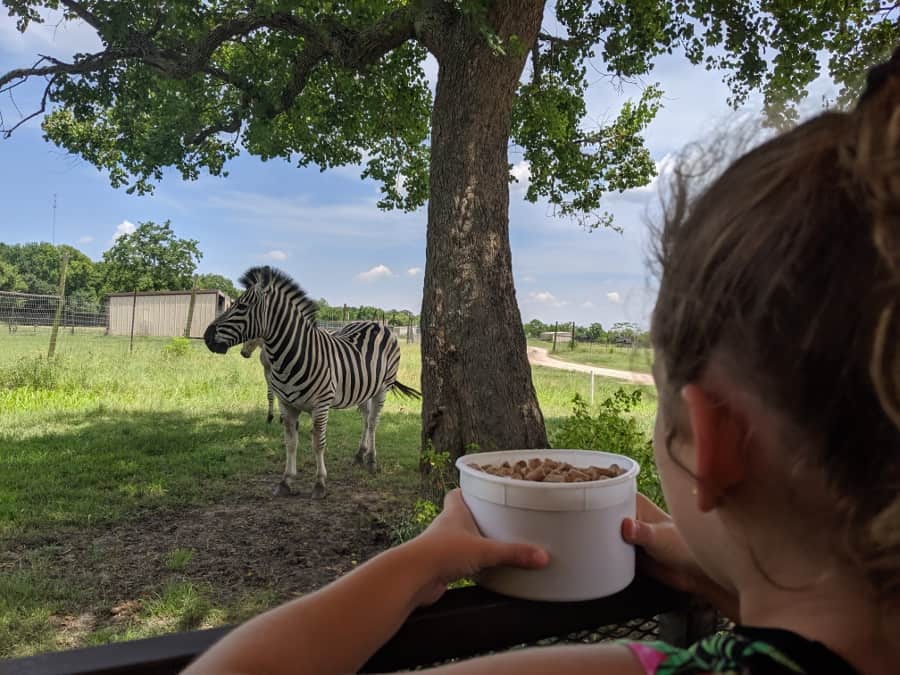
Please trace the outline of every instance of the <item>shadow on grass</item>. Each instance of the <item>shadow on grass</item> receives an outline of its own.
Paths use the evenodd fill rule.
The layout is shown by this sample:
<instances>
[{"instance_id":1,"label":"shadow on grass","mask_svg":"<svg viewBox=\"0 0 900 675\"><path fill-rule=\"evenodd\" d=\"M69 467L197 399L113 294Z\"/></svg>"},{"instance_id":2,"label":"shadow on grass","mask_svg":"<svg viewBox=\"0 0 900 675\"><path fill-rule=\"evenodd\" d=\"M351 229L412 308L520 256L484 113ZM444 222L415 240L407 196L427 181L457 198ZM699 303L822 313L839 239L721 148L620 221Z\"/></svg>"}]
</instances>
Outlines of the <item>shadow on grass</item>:
<instances>
[{"instance_id":1,"label":"shadow on grass","mask_svg":"<svg viewBox=\"0 0 900 675\"><path fill-rule=\"evenodd\" d=\"M240 621L294 595L318 588L388 545L389 539L375 525L402 511L418 486L418 416L386 413L378 432L380 471L374 477L352 463L361 428L357 411L334 411L329 428L329 496L322 502L311 502L306 495L313 482L314 462L309 447L309 419L302 418L296 496L273 498L270 490L282 475L284 455L281 426L264 422L264 411L204 416L177 412L127 412L98 410L54 418L53 428L12 440L9 434L0 437L0 658L140 637Z\"/></svg>"},{"instance_id":2,"label":"shadow on grass","mask_svg":"<svg viewBox=\"0 0 900 675\"><path fill-rule=\"evenodd\" d=\"M0 434L0 538L7 540L63 526L85 526L114 521L149 509L174 508L229 499L248 491L246 478L268 476L274 484L280 477L285 462L281 425L264 423L264 412L203 415L174 412L127 412L98 410L54 418L53 429L14 439ZM418 416L385 414L377 436L381 460L386 469L383 488L406 472L417 471ZM361 427L356 411L333 411L329 428L329 451L326 457L330 480L341 476L343 460L355 452ZM312 482L314 467L310 451L308 417L302 417L298 455L298 483Z\"/></svg>"}]
</instances>

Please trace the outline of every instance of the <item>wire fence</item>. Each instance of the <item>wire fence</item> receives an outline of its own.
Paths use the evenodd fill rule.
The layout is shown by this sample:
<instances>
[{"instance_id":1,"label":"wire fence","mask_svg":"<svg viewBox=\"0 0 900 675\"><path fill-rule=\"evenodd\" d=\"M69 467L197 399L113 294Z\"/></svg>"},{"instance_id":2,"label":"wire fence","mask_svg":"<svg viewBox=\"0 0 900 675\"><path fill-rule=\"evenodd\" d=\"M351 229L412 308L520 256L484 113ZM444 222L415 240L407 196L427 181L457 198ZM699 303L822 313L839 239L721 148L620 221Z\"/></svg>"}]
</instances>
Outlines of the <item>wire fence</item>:
<instances>
[{"instance_id":1,"label":"wire fence","mask_svg":"<svg viewBox=\"0 0 900 675\"><path fill-rule=\"evenodd\" d=\"M59 311L59 329L67 329L71 332L105 332L108 325L108 302L93 302L75 297L66 297L60 308L60 297L53 295L40 295L0 291L0 326L5 327L7 334L49 332Z\"/></svg>"},{"instance_id":2,"label":"wire fence","mask_svg":"<svg viewBox=\"0 0 900 675\"><path fill-rule=\"evenodd\" d=\"M110 326L110 306L108 298L98 303L75 297L66 297L60 308L60 298L56 295L43 295L0 291L0 332L7 335L49 333L59 310L59 331L68 330L70 334L80 333L107 334ZM398 340L410 343L419 343L421 338L420 326L411 322L406 325L390 326ZM347 325L349 321L319 319L318 325L332 333ZM169 337L178 337L179 332Z\"/></svg>"}]
</instances>

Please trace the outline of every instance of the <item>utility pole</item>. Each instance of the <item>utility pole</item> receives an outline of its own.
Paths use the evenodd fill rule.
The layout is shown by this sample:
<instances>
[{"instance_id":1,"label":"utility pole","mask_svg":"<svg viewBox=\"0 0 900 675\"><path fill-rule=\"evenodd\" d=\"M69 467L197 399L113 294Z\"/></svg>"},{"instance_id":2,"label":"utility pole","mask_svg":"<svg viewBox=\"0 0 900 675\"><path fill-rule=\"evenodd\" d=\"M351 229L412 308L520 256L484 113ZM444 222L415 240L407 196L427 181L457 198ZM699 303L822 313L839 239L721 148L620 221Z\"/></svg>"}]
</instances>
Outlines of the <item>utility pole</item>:
<instances>
[{"instance_id":1,"label":"utility pole","mask_svg":"<svg viewBox=\"0 0 900 675\"><path fill-rule=\"evenodd\" d=\"M57 194L55 193L53 194L52 215L52 243L55 247L55 233L56 221L57 199Z\"/></svg>"}]
</instances>

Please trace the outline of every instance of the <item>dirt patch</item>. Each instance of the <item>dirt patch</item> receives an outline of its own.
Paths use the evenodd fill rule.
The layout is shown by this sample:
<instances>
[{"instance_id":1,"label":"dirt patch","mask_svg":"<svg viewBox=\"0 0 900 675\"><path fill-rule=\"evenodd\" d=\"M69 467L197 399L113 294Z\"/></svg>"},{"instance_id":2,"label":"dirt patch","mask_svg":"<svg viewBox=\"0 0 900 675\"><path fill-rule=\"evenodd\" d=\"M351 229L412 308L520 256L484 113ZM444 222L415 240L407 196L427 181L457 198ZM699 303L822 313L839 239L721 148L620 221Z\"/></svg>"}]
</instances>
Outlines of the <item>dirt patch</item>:
<instances>
[{"instance_id":1,"label":"dirt patch","mask_svg":"<svg viewBox=\"0 0 900 675\"><path fill-rule=\"evenodd\" d=\"M654 385L653 375L628 371L588 365L564 361L551 357L547 349L528 346L527 353L530 364L577 372L593 373L598 376L622 380L635 384Z\"/></svg>"},{"instance_id":2,"label":"dirt patch","mask_svg":"<svg viewBox=\"0 0 900 675\"><path fill-rule=\"evenodd\" d=\"M140 607L140 599L154 596L172 578L208 588L213 604L225 606L254 591L263 591L278 602L321 587L392 544L389 522L397 521L414 500L412 485L407 493L387 495L354 485L331 482L325 500L310 500L308 492L288 497L271 497L272 476L247 481L239 497L207 507L157 512L101 529L73 530L14 545L0 553L4 566L17 567L38 553L53 584L89 586L90 607L70 607L70 613L54 621L65 630L71 623L74 643L90 628L78 617L90 610L102 625L116 624L134 614Z\"/></svg>"}]
</instances>

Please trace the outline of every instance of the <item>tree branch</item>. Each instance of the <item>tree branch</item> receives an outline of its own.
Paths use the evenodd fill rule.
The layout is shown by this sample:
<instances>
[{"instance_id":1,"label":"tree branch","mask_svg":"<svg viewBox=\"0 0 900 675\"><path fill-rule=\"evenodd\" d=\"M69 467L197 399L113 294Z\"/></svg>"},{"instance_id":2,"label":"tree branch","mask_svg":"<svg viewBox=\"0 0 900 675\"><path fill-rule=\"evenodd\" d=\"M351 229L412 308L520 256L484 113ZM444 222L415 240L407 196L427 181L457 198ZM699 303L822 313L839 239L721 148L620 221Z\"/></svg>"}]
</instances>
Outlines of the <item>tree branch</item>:
<instances>
[{"instance_id":1,"label":"tree branch","mask_svg":"<svg viewBox=\"0 0 900 675\"><path fill-rule=\"evenodd\" d=\"M39 109L27 116L23 117L15 125L8 129L2 128L2 120L0 120L0 134L2 134L4 138L9 138L14 131L31 119L40 115L46 111L46 106L49 93L51 88L57 76L53 76L48 82L41 99L41 103Z\"/></svg>"},{"instance_id":2,"label":"tree branch","mask_svg":"<svg viewBox=\"0 0 900 675\"><path fill-rule=\"evenodd\" d=\"M541 70L540 57L539 41L536 39L531 49L531 58L533 71L532 74L532 82L535 86L540 85L542 72Z\"/></svg>"},{"instance_id":3,"label":"tree branch","mask_svg":"<svg viewBox=\"0 0 900 675\"><path fill-rule=\"evenodd\" d=\"M81 3L74 0L60 0L60 3L66 7L71 12L100 33L103 25L101 21L95 16Z\"/></svg>"},{"instance_id":4,"label":"tree branch","mask_svg":"<svg viewBox=\"0 0 900 675\"><path fill-rule=\"evenodd\" d=\"M414 3L397 9L366 28L359 30L348 29L337 18L328 17L318 22L306 21L288 12L247 15L224 21L195 43L182 45L177 48L161 48L152 41L159 29L158 25L147 32L131 31L127 39L127 46L114 46L69 63L43 56L33 67L13 70L0 76L0 93L11 82L20 83L32 77L52 76L51 85L59 75L83 75L99 71L119 61L137 61L153 67L172 79L186 79L198 73L206 73L237 89L247 96L255 97L252 85L209 63L215 51L225 43L263 29L277 30L303 39L303 47L294 59L290 81L280 98L280 105L266 112L273 115L287 110L301 93L313 69L321 62L329 60L342 67L359 70L371 64L415 36L416 7ZM59 0L67 9L103 35L106 24L76 0ZM206 130L195 137L199 143L218 131L235 131L240 128L233 118L226 124ZM49 84L42 98L41 109L18 123L14 128L45 111L50 89Z\"/></svg>"},{"instance_id":5,"label":"tree branch","mask_svg":"<svg viewBox=\"0 0 900 675\"><path fill-rule=\"evenodd\" d=\"M186 139L187 146L197 147L211 137L219 133L237 133L240 129L244 118L236 111L228 121L218 125L212 125L203 130L190 139Z\"/></svg>"},{"instance_id":6,"label":"tree branch","mask_svg":"<svg viewBox=\"0 0 900 675\"><path fill-rule=\"evenodd\" d=\"M542 41L554 46L558 45L561 46L566 46L574 44L578 44L578 41L551 35L543 32L539 32L538 37L538 41Z\"/></svg>"}]
</instances>

